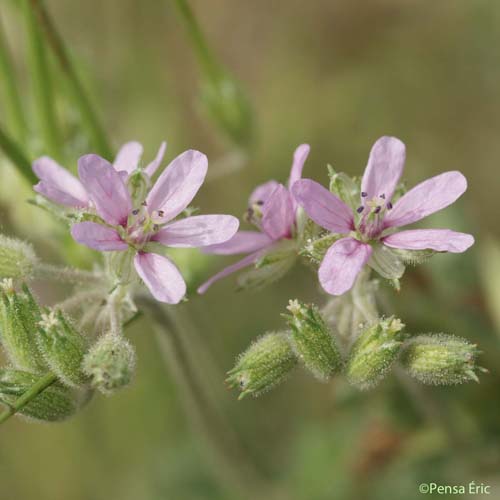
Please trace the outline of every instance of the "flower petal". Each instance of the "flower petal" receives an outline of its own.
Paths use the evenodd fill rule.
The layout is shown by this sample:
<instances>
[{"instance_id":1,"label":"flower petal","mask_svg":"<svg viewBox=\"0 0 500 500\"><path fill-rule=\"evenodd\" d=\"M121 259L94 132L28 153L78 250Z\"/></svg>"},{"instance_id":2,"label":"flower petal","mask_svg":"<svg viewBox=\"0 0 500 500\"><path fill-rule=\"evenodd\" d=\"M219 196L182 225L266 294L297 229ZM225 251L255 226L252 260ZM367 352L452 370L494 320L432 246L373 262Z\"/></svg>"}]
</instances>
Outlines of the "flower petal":
<instances>
[{"instance_id":1,"label":"flower petal","mask_svg":"<svg viewBox=\"0 0 500 500\"><path fill-rule=\"evenodd\" d=\"M206 155L194 150L189 150L176 157L162 173L151 190L146 200L150 215L154 211L163 211L162 221L166 222L174 218L186 208L192 200L201 186L205 178L208 166L208 161Z\"/></svg>"},{"instance_id":2,"label":"flower petal","mask_svg":"<svg viewBox=\"0 0 500 500\"><path fill-rule=\"evenodd\" d=\"M269 236L264 233L256 231L239 231L229 240L220 244L207 246L203 250L204 253L223 255L230 255L254 252L274 242Z\"/></svg>"},{"instance_id":3,"label":"flower petal","mask_svg":"<svg viewBox=\"0 0 500 500\"><path fill-rule=\"evenodd\" d=\"M176 304L180 302L186 293L186 284L181 274L178 269L172 261L166 257L151 253L146 253L140 252L135 256L134 261L135 269L150 291L156 300L171 304Z\"/></svg>"},{"instance_id":4,"label":"flower petal","mask_svg":"<svg viewBox=\"0 0 500 500\"><path fill-rule=\"evenodd\" d=\"M67 206L80 208L88 206L89 200L86 190L79 180L63 167L58 164L49 157L44 156L34 161L32 168L36 175L41 181L34 186L34 190L54 202L60 204Z\"/></svg>"},{"instance_id":5,"label":"flower petal","mask_svg":"<svg viewBox=\"0 0 500 500\"><path fill-rule=\"evenodd\" d=\"M359 272L368 261L372 252L372 248L368 245L352 238L344 238L334 243L327 252L321 264L318 275L321 284L325 291L333 295L340 295L351 289Z\"/></svg>"},{"instance_id":6,"label":"flower petal","mask_svg":"<svg viewBox=\"0 0 500 500\"><path fill-rule=\"evenodd\" d=\"M304 209L310 218L320 226L332 232L343 234L349 232L354 229L354 225L352 211L345 203L318 183L309 179L303 179L294 183L292 187L292 193L297 201Z\"/></svg>"},{"instance_id":7,"label":"flower petal","mask_svg":"<svg viewBox=\"0 0 500 500\"><path fill-rule=\"evenodd\" d=\"M123 145L118 152L114 161L113 165L116 171L125 171L130 175L134 170L138 168L141 157L143 153L143 148L141 144L135 141L131 141Z\"/></svg>"},{"instance_id":8,"label":"flower petal","mask_svg":"<svg viewBox=\"0 0 500 500\"><path fill-rule=\"evenodd\" d=\"M225 268L218 273L213 276L199 287L197 291L200 294L204 294L212 284L221 279L231 274L251 265L257 261L264 252L261 250L248 255L242 259L231 265Z\"/></svg>"},{"instance_id":9,"label":"flower petal","mask_svg":"<svg viewBox=\"0 0 500 500\"><path fill-rule=\"evenodd\" d=\"M120 237L117 231L113 229L94 222L87 221L74 224L71 229L71 234L74 240L93 249L103 251L115 251L126 250L128 246Z\"/></svg>"},{"instance_id":10,"label":"flower petal","mask_svg":"<svg viewBox=\"0 0 500 500\"><path fill-rule=\"evenodd\" d=\"M157 154L154 160L147 165L144 170L149 177L152 177L160 165L163 159L166 150L167 144L166 142L162 142L159 149Z\"/></svg>"},{"instance_id":11,"label":"flower petal","mask_svg":"<svg viewBox=\"0 0 500 500\"><path fill-rule=\"evenodd\" d=\"M270 237L275 240L290 236L295 219L295 215L292 196L288 190L280 183L262 206L262 218L261 223L263 231Z\"/></svg>"},{"instance_id":12,"label":"flower petal","mask_svg":"<svg viewBox=\"0 0 500 500\"><path fill-rule=\"evenodd\" d=\"M390 201L399 180L403 171L406 153L404 143L394 137L384 136L377 140L373 146L370 153L367 165L364 172L361 187L361 192L367 195L362 197L362 201L370 200L376 197L385 196L386 201Z\"/></svg>"},{"instance_id":13,"label":"flower petal","mask_svg":"<svg viewBox=\"0 0 500 500\"><path fill-rule=\"evenodd\" d=\"M238 229L239 225L238 219L229 215L201 215L186 218L172 223L163 228L153 236L152 240L157 241L165 246L176 247L199 247L223 243L232 238Z\"/></svg>"},{"instance_id":14,"label":"flower petal","mask_svg":"<svg viewBox=\"0 0 500 500\"><path fill-rule=\"evenodd\" d=\"M131 198L126 186L120 175L109 162L97 155L93 154L89 154L81 157L78 162L78 169L80 178L95 206L98 214L108 223L114 225L125 224L128 216L132 208Z\"/></svg>"},{"instance_id":15,"label":"flower petal","mask_svg":"<svg viewBox=\"0 0 500 500\"><path fill-rule=\"evenodd\" d=\"M474 239L471 235L446 229L417 229L415 230L409 230L398 232L383 238L382 242L389 247L413 250L421 250L430 249L441 252L462 253L474 244Z\"/></svg>"},{"instance_id":16,"label":"flower petal","mask_svg":"<svg viewBox=\"0 0 500 500\"><path fill-rule=\"evenodd\" d=\"M256 187L250 196L249 201L249 205L258 204L263 205L274 191L279 184L276 180L271 180Z\"/></svg>"},{"instance_id":17,"label":"flower petal","mask_svg":"<svg viewBox=\"0 0 500 500\"><path fill-rule=\"evenodd\" d=\"M398 227L410 224L444 208L456 201L465 191L467 187L467 182L464 176L458 171L449 171L426 180L414 187L399 199L391 210L387 212L384 221L384 227Z\"/></svg>"},{"instance_id":18,"label":"flower petal","mask_svg":"<svg viewBox=\"0 0 500 500\"><path fill-rule=\"evenodd\" d=\"M290 190L294 183L300 179L302 175L303 166L309 154L310 150L310 146L307 144L303 144L298 146L294 153L293 161L292 165L289 179L288 183L288 187Z\"/></svg>"}]
</instances>

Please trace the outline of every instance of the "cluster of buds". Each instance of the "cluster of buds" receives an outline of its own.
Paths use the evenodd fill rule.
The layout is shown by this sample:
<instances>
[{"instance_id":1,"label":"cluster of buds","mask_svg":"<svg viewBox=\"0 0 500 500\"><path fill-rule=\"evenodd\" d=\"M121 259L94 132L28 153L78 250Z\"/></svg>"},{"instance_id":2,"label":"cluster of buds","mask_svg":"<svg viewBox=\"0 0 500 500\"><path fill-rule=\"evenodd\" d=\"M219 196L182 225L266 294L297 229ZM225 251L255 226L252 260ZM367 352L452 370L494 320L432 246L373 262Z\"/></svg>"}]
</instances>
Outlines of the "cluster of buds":
<instances>
[{"instance_id":1,"label":"cluster of buds","mask_svg":"<svg viewBox=\"0 0 500 500\"><path fill-rule=\"evenodd\" d=\"M16 240L0 236L0 271L5 278L0 284L0 344L9 363L8 367L0 369L0 403L11 408L21 396L27 393L39 382L48 377L52 379L51 384L16 411L21 415L40 421L60 421L74 414L89 400L95 390L109 394L127 385L131 380L135 365L135 350L122 336L115 334L105 334L96 341L94 345L90 345L89 338L83 335L80 328L62 309L41 307L24 280L32 276L36 258L30 246Z\"/></svg>"},{"instance_id":2,"label":"cluster of buds","mask_svg":"<svg viewBox=\"0 0 500 500\"><path fill-rule=\"evenodd\" d=\"M418 381L427 384L451 385L477 379L476 370L486 371L475 364L478 353L477 348L461 338L449 335L422 335L411 337L404 331L405 325L396 317L381 318L361 328L358 335L345 350L338 347L341 339L335 329L330 328L317 307L292 300L287 308L290 313L286 316L290 330L266 335L257 340L238 360L235 367L229 373L228 382L242 391L240 398L250 394L257 396L281 383L296 365L300 364L321 381L326 381L339 374L344 374L348 382L357 389L364 390L373 388L386 376L395 362L399 361L403 369Z\"/></svg>"}]
</instances>

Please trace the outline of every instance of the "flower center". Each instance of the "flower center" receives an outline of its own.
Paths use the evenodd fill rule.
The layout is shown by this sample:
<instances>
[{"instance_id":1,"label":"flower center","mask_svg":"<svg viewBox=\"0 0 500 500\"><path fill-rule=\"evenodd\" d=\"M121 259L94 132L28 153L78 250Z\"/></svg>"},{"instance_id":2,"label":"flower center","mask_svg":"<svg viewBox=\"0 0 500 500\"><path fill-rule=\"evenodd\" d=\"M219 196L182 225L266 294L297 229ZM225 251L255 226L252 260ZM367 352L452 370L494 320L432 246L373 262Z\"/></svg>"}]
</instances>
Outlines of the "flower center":
<instances>
[{"instance_id":1,"label":"flower center","mask_svg":"<svg viewBox=\"0 0 500 500\"><path fill-rule=\"evenodd\" d=\"M164 215L162 210L154 211L150 214L147 208L146 202L143 202L140 207L133 210L128 217L127 225L122 236L125 242L139 251L161 227L156 221Z\"/></svg>"},{"instance_id":2,"label":"flower center","mask_svg":"<svg viewBox=\"0 0 500 500\"><path fill-rule=\"evenodd\" d=\"M361 216L357 224L357 229L362 240L364 241L378 238L383 229L383 221L387 210L391 210L392 206L391 202L386 200L386 195L383 193L364 202L357 210L357 213ZM367 198L367 193L363 192L361 194L361 198Z\"/></svg>"}]
</instances>

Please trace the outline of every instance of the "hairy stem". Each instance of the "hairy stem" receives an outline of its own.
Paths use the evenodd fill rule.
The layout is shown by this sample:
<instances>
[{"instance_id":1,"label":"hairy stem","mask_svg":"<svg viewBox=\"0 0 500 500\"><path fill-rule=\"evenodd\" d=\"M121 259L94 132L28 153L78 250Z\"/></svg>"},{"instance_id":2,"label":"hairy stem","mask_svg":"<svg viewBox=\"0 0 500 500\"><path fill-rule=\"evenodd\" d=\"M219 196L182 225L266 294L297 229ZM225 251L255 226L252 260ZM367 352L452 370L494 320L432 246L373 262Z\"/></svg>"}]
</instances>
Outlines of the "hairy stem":
<instances>
[{"instance_id":1,"label":"hairy stem","mask_svg":"<svg viewBox=\"0 0 500 500\"><path fill-rule=\"evenodd\" d=\"M4 412L0 414L0 424L2 424L15 414L46 389L58 380L58 377L50 371L37 382L11 405Z\"/></svg>"},{"instance_id":2,"label":"hairy stem","mask_svg":"<svg viewBox=\"0 0 500 500\"><path fill-rule=\"evenodd\" d=\"M40 263L35 266L34 274L35 272L35 278L49 279L74 284L97 283L103 282L104 278L103 276L96 273L70 267L62 267L50 264Z\"/></svg>"},{"instance_id":3,"label":"hairy stem","mask_svg":"<svg viewBox=\"0 0 500 500\"><path fill-rule=\"evenodd\" d=\"M32 8L37 18L40 27L45 35L46 39L68 80L70 92L75 103L79 110L83 124L87 130L93 145L98 153L107 159L111 159L111 150L103 127L80 80L74 67L63 40L56 28L46 8L41 0L29 0Z\"/></svg>"}]
</instances>

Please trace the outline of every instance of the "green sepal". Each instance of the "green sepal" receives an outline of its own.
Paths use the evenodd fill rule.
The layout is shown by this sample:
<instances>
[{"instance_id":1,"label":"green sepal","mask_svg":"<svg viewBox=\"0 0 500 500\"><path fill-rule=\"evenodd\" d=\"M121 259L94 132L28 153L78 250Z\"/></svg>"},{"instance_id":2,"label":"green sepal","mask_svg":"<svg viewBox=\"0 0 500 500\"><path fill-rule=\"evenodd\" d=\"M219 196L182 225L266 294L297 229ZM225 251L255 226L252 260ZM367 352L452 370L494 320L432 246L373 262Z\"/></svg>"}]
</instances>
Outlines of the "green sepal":
<instances>
[{"instance_id":1,"label":"green sepal","mask_svg":"<svg viewBox=\"0 0 500 500\"><path fill-rule=\"evenodd\" d=\"M238 359L234 368L228 372L228 376L226 380L231 387L239 388L241 392L239 400L248 395L258 396L283 382L297 363L297 359L290 344L289 335L285 332L273 332L266 334L255 341Z\"/></svg>"},{"instance_id":2,"label":"green sepal","mask_svg":"<svg viewBox=\"0 0 500 500\"><path fill-rule=\"evenodd\" d=\"M374 324L362 331L351 347L348 360L346 366L346 375L349 382L353 385L362 390L372 388L378 384L385 376L398 356L402 348L405 337L403 330L404 326L399 319L392 317L379 320Z\"/></svg>"},{"instance_id":3,"label":"green sepal","mask_svg":"<svg viewBox=\"0 0 500 500\"><path fill-rule=\"evenodd\" d=\"M389 280L398 280L403 276L405 269L405 265L396 251L378 242L372 243L372 254L367 264L382 277Z\"/></svg>"},{"instance_id":4,"label":"green sepal","mask_svg":"<svg viewBox=\"0 0 500 500\"><path fill-rule=\"evenodd\" d=\"M314 376L320 380L326 381L333 375L341 371L344 363L340 351L332 334L319 311L315 305L307 305L295 300L290 302L288 308L290 315L284 315L287 319L288 324L291 329L292 346L298 358L302 363Z\"/></svg>"}]
</instances>

